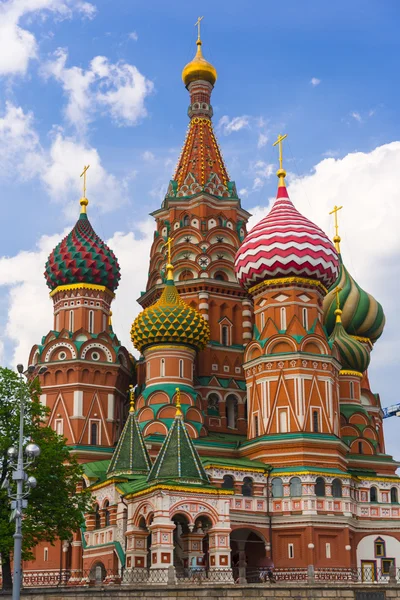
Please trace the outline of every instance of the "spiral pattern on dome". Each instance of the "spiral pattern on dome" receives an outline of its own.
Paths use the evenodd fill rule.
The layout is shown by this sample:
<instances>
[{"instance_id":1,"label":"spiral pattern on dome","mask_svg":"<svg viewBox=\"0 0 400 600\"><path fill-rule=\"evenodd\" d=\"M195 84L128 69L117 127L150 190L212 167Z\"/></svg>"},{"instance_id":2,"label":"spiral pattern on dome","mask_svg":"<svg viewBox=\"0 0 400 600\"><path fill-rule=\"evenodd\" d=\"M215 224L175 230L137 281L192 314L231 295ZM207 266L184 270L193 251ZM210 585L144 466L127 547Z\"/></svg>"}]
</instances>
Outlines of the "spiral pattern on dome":
<instances>
[{"instance_id":1,"label":"spiral pattern on dome","mask_svg":"<svg viewBox=\"0 0 400 600\"><path fill-rule=\"evenodd\" d=\"M249 232L236 254L235 263L236 274L239 282L244 288L248 289L261 282L270 279L294 276L316 280L328 287L332 285L338 276L338 256L332 243L323 231L308 219L299 213L290 200L285 186L280 186L278 190L277 199L268 215L264 218Z\"/></svg>"},{"instance_id":2,"label":"spiral pattern on dome","mask_svg":"<svg viewBox=\"0 0 400 600\"><path fill-rule=\"evenodd\" d=\"M342 322L335 322L335 326L329 340L335 343L339 351L342 369L356 371L362 374L368 368L370 360L370 354L367 348L359 341L347 333L343 326Z\"/></svg>"},{"instance_id":3,"label":"spiral pattern on dome","mask_svg":"<svg viewBox=\"0 0 400 600\"><path fill-rule=\"evenodd\" d=\"M141 312L132 324L131 333L131 338L134 346L141 352L150 345L169 343L183 344L191 346L198 350L203 349L209 341L210 335L209 325L199 312L188 305L181 299L172 279L168 279L160 299L153 305Z\"/></svg>"},{"instance_id":4,"label":"spiral pattern on dome","mask_svg":"<svg viewBox=\"0 0 400 600\"><path fill-rule=\"evenodd\" d=\"M328 335L332 332L335 326L336 288L340 286L339 299L342 312L342 320L343 326L348 334L368 338L374 343L380 337L383 331L385 323L385 317L382 306L373 296L366 292L359 286L348 272L340 257L340 273L338 278L334 285L330 288L328 293L323 302L324 320Z\"/></svg>"},{"instance_id":5,"label":"spiral pattern on dome","mask_svg":"<svg viewBox=\"0 0 400 600\"><path fill-rule=\"evenodd\" d=\"M113 252L94 231L85 213L81 213L80 217L72 230L56 247L51 253L46 263L44 275L48 286L51 290L63 285L71 285L80 283L93 284L104 286L113 292L118 286L120 275L120 268L116 257Z\"/></svg>"}]
</instances>

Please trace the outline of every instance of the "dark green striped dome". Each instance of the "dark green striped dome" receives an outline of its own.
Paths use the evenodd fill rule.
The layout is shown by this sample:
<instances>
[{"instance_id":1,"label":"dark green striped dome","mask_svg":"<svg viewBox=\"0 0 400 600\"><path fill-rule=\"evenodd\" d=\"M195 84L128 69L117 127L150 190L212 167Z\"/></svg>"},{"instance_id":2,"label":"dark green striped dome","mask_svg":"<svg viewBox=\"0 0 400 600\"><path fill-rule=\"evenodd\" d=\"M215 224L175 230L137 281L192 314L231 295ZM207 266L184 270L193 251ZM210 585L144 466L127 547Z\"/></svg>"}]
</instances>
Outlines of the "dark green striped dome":
<instances>
[{"instance_id":1,"label":"dark green striped dome","mask_svg":"<svg viewBox=\"0 0 400 600\"><path fill-rule=\"evenodd\" d=\"M335 311L339 317L336 323L332 333L329 339L334 342L340 353L340 360L343 370L348 370L355 371L362 373L367 370L370 360L370 353L363 343L348 334L345 330L340 318L342 311L336 309Z\"/></svg>"},{"instance_id":2,"label":"dark green striped dome","mask_svg":"<svg viewBox=\"0 0 400 600\"><path fill-rule=\"evenodd\" d=\"M342 324L347 333L353 336L365 337L374 342L381 336L385 323L385 318L382 306L373 296L366 292L357 284L344 265L340 255L340 271L338 279L335 283L329 290L323 302L324 322L329 336L335 328L336 290L337 286L341 288L339 295L340 306L342 310Z\"/></svg>"}]
</instances>

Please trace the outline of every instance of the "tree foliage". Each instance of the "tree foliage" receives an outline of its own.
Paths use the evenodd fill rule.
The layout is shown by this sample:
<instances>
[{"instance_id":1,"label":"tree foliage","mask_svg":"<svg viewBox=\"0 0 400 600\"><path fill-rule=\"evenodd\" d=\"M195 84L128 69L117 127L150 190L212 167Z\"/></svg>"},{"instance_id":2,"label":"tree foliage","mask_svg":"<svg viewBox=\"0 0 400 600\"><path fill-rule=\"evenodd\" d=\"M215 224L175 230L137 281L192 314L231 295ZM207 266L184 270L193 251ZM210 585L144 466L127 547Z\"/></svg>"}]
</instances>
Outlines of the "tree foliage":
<instances>
[{"instance_id":1,"label":"tree foliage","mask_svg":"<svg viewBox=\"0 0 400 600\"><path fill-rule=\"evenodd\" d=\"M51 543L58 539L65 540L70 539L83 522L83 513L87 510L90 503L90 496L83 490L77 494L77 490L82 480L82 469L75 457L70 454L64 439L46 425L48 410L40 402L40 390L37 380L28 384L14 372L5 368L0 368L0 486L8 475L11 482L10 469L7 457L7 451L10 446L18 447L18 440L21 396L25 399L24 431L26 443L32 441L40 447L41 453L34 463L26 469L27 475L34 475L37 480L37 487L31 491L28 500L28 507L24 512L22 529L23 533L23 550L25 559L32 557L31 551L38 542L46 540ZM3 564L8 562L13 546L14 523L9 521L10 515L10 505L6 490L0 490L0 552Z\"/></svg>"}]
</instances>

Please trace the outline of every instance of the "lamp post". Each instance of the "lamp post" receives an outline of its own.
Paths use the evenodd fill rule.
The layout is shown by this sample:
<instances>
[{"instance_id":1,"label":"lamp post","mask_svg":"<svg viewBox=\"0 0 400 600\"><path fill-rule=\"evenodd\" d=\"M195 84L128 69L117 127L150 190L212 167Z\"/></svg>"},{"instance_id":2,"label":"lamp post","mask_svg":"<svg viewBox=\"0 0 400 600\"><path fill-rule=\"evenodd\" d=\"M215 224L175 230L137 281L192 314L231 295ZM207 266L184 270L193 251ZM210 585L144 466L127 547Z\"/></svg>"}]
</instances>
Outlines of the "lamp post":
<instances>
[{"instance_id":1,"label":"lamp post","mask_svg":"<svg viewBox=\"0 0 400 600\"><path fill-rule=\"evenodd\" d=\"M20 600L20 595L22 576L22 519L23 511L27 506L27 498L31 489L35 488L37 484L35 477L26 475L25 469L33 463L40 453L40 449L36 444L30 443L25 447L25 454L26 458L24 463L24 417L25 403L27 396L27 392L25 386L25 381L20 390L20 415L18 449L14 447L10 447L7 452L10 467L13 471L12 475L12 479L16 484L16 493L12 492L8 479L4 480L3 487L8 489L8 494L11 499L11 507L12 511L10 520L15 520L14 546L13 563L13 579L12 600ZM22 364L18 364L17 369L23 382L24 369ZM33 375L36 369L35 365L30 365L27 370L28 375ZM47 367L39 367L37 376L47 371Z\"/></svg>"}]
</instances>

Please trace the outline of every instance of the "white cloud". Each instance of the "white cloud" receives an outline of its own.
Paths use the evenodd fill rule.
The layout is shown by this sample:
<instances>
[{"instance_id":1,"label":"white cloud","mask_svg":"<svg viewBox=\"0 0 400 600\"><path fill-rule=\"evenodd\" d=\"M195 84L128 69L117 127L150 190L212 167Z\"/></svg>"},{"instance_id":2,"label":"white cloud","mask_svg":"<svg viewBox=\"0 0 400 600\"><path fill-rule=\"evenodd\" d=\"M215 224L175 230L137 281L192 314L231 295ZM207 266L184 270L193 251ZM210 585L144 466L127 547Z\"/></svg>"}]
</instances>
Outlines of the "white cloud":
<instances>
[{"instance_id":1,"label":"white cloud","mask_svg":"<svg viewBox=\"0 0 400 600\"><path fill-rule=\"evenodd\" d=\"M363 120L359 112L353 111L350 116L356 120L357 122L361 123Z\"/></svg>"},{"instance_id":2,"label":"white cloud","mask_svg":"<svg viewBox=\"0 0 400 600\"><path fill-rule=\"evenodd\" d=\"M240 131L241 129L249 127L249 122L250 118L246 115L235 117L231 119L226 115L222 116L219 121L217 127L222 131L224 135L228 135L234 132Z\"/></svg>"},{"instance_id":3,"label":"white cloud","mask_svg":"<svg viewBox=\"0 0 400 600\"><path fill-rule=\"evenodd\" d=\"M249 193L247 189L245 188L241 188L239 191L239 197L246 197L248 194Z\"/></svg>"},{"instance_id":4,"label":"white cloud","mask_svg":"<svg viewBox=\"0 0 400 600\"><path fill-rule=\"evenodd\" d=\"M261 132L259 135L258 140L257 147L260 148L264 147L267 143L268 142L268 138L267 134Z\"/></svg>"},{"instance_id":5,"label":"white cloud","mask_svg":"<svg viewBox=\"0 0 400 600\"><path fill-rule=\"evenodd\" d=\"M103 112L108 113L117 125L134 125L141 119L147 116L147 110L145 106L145 99L154 89L153 83L140 73L136 67L123 61L113 64L105 56L97 56L93 58L87 70L75 66L67 67L68 52L60 47L54 55L54 60L47 62L42 69L42 73L45 78L53 77L61 83L68 100L65 112L68 122L76 127L82 133L86 130L87 126L97 115Z\"/></svg>"},{"instance_id":6,"label":"white cloud","mask_svg":"<svg viewBox=\"0 0 400 600\"><path fill-rule=\"evenodd\" d=\"M144 153L143 151L142 157L145 161L150 162L154 161L155 159L155 155L150 151L145 151Z\"/></svg>"},{"instance_id":7,"label":"white cloud","mask_svg":"<svg viewBox=\"0 0 400 600\"><path fill-rule=\"evenodd\" d=\"M133 40L134 41L138 41L138 35L136 31L132 31L134 32L129 33L129 39Z\"/></svg>"},{"instance_id":8,"label":"white cloud","mask_svg":"<svg viewBox=\"0 0 400 600\"><path fill-rule=\"evenodd\" d=\"M0 75L24 74L28 67L30 60L37 58L38 54L38 46L36 38L32 32L21 26L21 20L28 16L38 15L42 17L48 13L54 13L58 19L71 18L74 12L78 12L85 17L92 18L97 10L91 3L78 0L8 0L0 4Z\"/></svg>"},{"instance_id":9,"label":"white cloud","mask_svg":"<svg viewBox=\"0 0 400 600\"><path fill-rule=\"evenodd\" d=\"M257 191L261 189L274 172L275 168L274 169L274 164L270 164L260 160L259 160L250 166L250 171L256 175L253 181L253 190Z\"/></svg>"},{"instance_id":10,"label":"white cloud","mask_svg":"<svg viewBox=\"0 0 400 600\"><path fill-rule=\"evenodd\" d=\"M321 80L315 77L314 77L310 80L310 84L314 87L318 86L321 82Z\"/></svg>"},{"instance_id":11,"label":"white cloud","mask_svg":"<svg viewBox=\"0 0 400 600\"><path fill-rule=\"evenodd\" d=\"M327 151L323 153L323 156L326 157L331 158L335 158L339 156L339 151L337 150L328 149Z\"/></svg>"}]
</instances>

